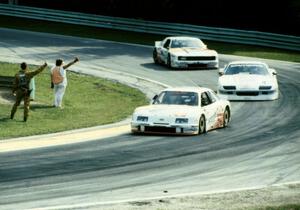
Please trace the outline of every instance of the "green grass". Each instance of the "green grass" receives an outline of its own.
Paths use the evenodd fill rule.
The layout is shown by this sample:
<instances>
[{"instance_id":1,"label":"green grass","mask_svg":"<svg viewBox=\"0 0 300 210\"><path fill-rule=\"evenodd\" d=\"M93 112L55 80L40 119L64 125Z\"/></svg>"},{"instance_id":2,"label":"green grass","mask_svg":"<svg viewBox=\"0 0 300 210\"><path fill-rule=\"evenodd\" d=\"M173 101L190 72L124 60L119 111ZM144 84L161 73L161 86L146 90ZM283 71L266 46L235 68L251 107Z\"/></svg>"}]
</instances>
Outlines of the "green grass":
<instances>
[{"instance_id":1,"label":"green grass","mask_svg":"<svg viewBox=\"0 0 300 210\"><path fill-rule=\"evenodd\" d=\"M143 105L149 102L143 93L135 89L116 82L90 76L77 74L72 72L67 72L68 76L68 84L63 101L64 109L52 108L54 95L53 91L50 87L50 78L49 69L45 69L43 72L35 77L36 91L36 104L32 104L30 109L28 121L24 124L23 119L23 103L19 106L14 120L9 119L11 109L12 105L4 104L0 104L0 139L15 137L49 133L80 128L106 124L110 123L117 122L129 116L137 106ZM13 76L19 69L19 64L0 63L0 75ZM35 69L36 67L30 65L30 69Z\"/></svg>"},{"instance_id":2,"label":"green grass","mask_svg":"<svg viewBox=\"0 0 300 210\"><path fill-rule=\"evenodd\" d=\"M5 16L0 16L0 27L13 28L36 31L68 35L92 38L115 41L133 43L148 45L153 46L155 40L159 40L163 39L166 35L157 35L142 33L123 31L114 30L83 26L76 25L42 21L25 19L18 18ZM237 44L225 43L204 40L210 49L214 49L218 52L222 54L227 54L245 56L262 58L280 60L296 62L300 62L300 53L295 51L276 49L277 48L263 47L253 46Z\"/></svg>"}]
</instances>

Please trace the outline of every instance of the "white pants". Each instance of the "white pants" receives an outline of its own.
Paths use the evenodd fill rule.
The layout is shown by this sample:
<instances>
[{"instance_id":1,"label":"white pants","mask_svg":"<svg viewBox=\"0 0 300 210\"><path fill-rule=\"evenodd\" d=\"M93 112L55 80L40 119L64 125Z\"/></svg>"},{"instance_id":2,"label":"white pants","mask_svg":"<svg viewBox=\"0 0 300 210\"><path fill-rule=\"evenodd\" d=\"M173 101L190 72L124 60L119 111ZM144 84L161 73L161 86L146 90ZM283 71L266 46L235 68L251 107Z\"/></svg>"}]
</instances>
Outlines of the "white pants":
<instances>
[{"instance_id":1,"label":"white pants","mask_svg":"<svg viewBox=\"0 0 300 210\"><path fill-rule=\"evenodd\" d=\"M60 84L58 85L54 85L54 106L56 107L60 107L62 106L62 102L66 87L66 86Z\"/></svg>"}]
</instances>

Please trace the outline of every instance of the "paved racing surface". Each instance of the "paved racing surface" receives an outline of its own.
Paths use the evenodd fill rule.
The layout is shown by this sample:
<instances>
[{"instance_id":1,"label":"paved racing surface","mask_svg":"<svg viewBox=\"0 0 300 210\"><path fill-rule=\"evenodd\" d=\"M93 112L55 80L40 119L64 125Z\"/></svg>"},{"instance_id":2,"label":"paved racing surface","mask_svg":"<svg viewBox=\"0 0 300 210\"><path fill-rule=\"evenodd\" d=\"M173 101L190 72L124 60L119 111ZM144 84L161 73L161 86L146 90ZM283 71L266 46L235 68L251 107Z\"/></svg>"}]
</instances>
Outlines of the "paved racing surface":
<instances>
[{"instance_id":1,"label":"paved racing surface","mask_svg":"<svg viewBox=\"0 0 300 210\"><path fill-rule=\"evenodd\" d=\"M0 209L56 208L83 208L128 200L134 200L194 193L205 193L262 187L300 181L300 64L267 60L270 66L277 69L280 92L280 100L268 102L232 102L232 120L228 128L215 130L204 135L188 137L160 135L132 135L128 133L119 136L88 142L20 151L0 153ZM152 57L152 48L140 46L93 40L1 29L0 46L0 59L11 61L32 59L41 63L46 59L51 64L57 58L71 59L76 55L82 59L79 65L82 69L100 71L100 75L104 69L125 72L157 81L171 86L194 85L200 84L216 90L217 78L217 70L168 71L165 67L153 65ZM221 66L232 60L248 58L220 55Z\"/></svg>"}]
</instances>

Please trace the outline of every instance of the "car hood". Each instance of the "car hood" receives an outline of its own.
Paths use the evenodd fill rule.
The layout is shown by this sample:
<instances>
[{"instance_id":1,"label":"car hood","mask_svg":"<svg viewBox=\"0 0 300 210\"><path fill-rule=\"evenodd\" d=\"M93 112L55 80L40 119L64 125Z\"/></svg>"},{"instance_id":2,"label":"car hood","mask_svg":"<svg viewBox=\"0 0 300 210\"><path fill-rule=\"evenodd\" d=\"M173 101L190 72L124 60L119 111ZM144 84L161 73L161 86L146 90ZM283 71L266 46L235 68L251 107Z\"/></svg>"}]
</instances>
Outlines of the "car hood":
<instances>
[{"instance_id":1,"label":"car hood","mask_svg":"<svg viewBox=\"0 0 300 210\"><path fill-rule=\"evenodd\" d=\"M214 50L205 49L199 48L173 48L169 50L170 53L177 56L217 56L217 52Z\"/></svg>"},{"instance_id":2,"label":"car hood","mask_svg":"<svg viewBox=\"0 0 300 210\"><path fill-rule=\"evenodd\" d=\"M263 85L270 86L268 85L273 85L273 80L269 76L261 75L241 74L237 74L235 75L224 75L219 78L219 84L223 86L236 86L237 89L258 89L259 86Z\"/></svg>"},{"instance_id":3,"label":"car hood","mask_svg":"<svg viewBox=\"0 0 300 210\"><path fill-rule=\"evenodd\" d=\"M151 116L170 117L184 117L195 116L195 112L197 112L198 106L178 105L149 105L147 106L143 106L136 109L134 114L137 115Z\"/></svg>"}]
</instances>

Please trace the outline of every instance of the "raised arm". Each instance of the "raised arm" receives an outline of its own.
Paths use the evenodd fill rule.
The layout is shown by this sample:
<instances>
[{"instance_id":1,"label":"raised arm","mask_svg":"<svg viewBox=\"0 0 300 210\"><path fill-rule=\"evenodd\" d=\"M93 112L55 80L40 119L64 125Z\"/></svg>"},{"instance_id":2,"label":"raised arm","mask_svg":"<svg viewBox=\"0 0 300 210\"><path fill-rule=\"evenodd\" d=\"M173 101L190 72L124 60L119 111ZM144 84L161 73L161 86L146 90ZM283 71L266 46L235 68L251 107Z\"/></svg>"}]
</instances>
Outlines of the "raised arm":
<instances>
[{"instance_id":1,"label":"raised arm","mask_svg":"<svg viewBox=\"0 0 300 210\"><path fill-rule=\"evenodd\" d=\"M43 71L47 65L46 61L44 64L39 67L39 68L34 71L28 73L29 77L31 78Z\"/></svg>"},{"instance_id":2,"label":"raised arm","mask_svg":"<svg viewBox=\"0 0 300 210\"><path fill-rule=\"evenodd\" d=\"M62 67L65 69L66 69L72 65L79 61L78 57L75 57L74 60L67 64Z\"/></svg>"}]
</instances>

